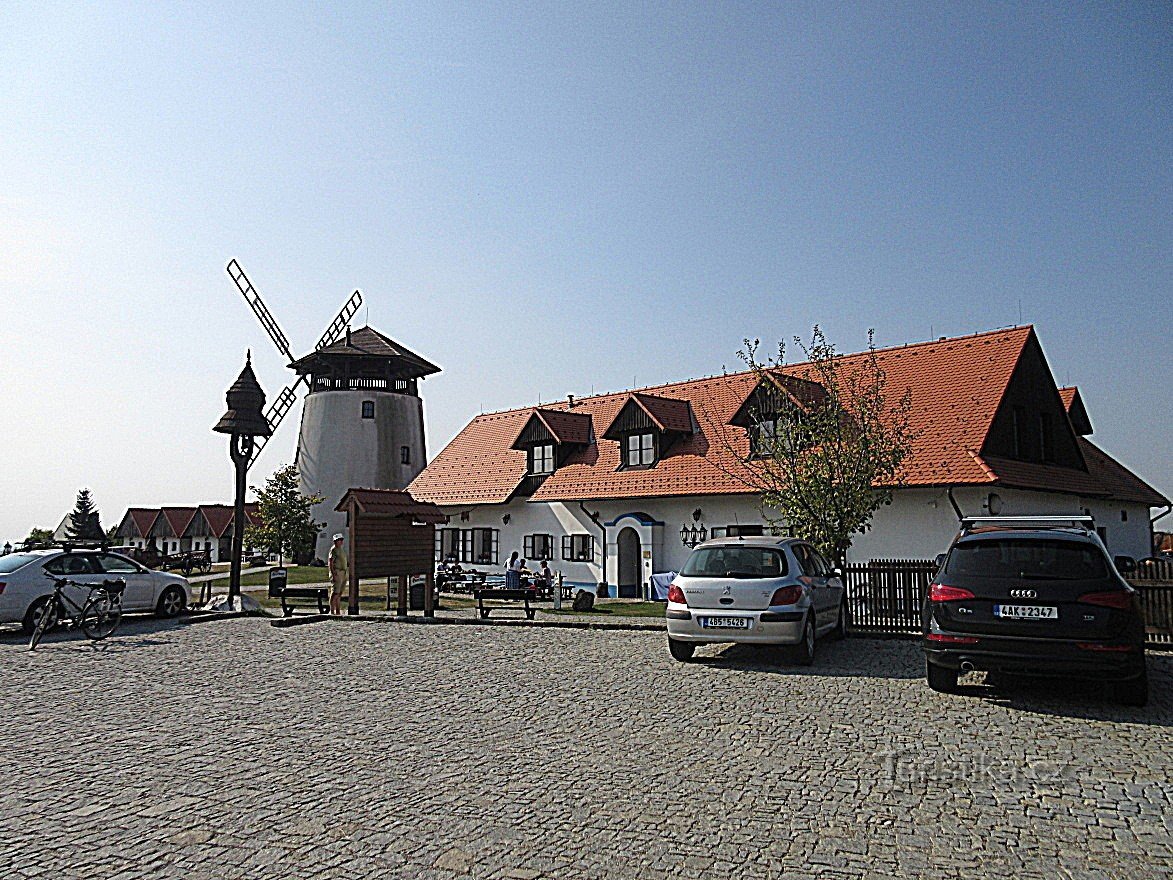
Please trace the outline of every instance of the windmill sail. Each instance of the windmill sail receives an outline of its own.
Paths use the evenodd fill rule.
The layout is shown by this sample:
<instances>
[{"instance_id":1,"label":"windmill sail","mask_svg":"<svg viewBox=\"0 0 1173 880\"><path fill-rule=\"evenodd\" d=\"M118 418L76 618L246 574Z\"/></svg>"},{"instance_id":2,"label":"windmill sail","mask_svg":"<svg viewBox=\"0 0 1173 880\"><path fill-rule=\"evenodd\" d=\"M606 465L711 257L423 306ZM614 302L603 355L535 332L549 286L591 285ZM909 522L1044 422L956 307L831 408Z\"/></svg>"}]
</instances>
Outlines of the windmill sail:
<instances>
[{"instance_id":1,"label":"windmill sail","mask_svg":"<svg viewBox=\"0 0 1173 880\"><path fill-rule=\"evenodd\" d=\"M254 312L259 321L281 353L290 361L294 359L287 338L234 257L227 265L228 273Z\"/></svg>"},{"instance_id":2,"label":"windmill sail","mask_svg":"<svg viewBox=\"0 0 1173 880\"><path fill-rule=\"evenodd\" d=\"M361 306L363 300L360 290L355 290L338 314L328 327L315 346L315 350L319 350L330 344L339 338L353 316Z\"/></svg>"}]
</instances>

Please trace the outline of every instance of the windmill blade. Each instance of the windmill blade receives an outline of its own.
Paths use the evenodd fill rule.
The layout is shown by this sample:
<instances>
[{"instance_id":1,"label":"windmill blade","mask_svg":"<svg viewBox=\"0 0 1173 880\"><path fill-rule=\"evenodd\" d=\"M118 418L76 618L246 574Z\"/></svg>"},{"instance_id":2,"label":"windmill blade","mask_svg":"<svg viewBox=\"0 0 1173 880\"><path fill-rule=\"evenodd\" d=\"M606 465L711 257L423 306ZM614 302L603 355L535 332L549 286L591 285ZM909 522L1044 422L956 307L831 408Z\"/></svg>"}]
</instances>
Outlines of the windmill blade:
<instances>
[{"instance_id":1,"label":"windmill blade","mask_svg":"<svg viewBox=\"0 0 1173 880\"><path fill-rule=\"evenodd\" d=\"M339 338L354 315L361 306L363 299L360 291L356 289L338 314L328 327L316 345L314 350L319 350L330 344Z\"/></svg>"},{"instance_id":2,"label":"windmill blade","mask_svg":"<svg viewBox=\"0 0 1173 880\"><path fill-rule=\"evenodd\" d=\"M227 271L230 276L281 353L285 355L288 361L294 361L288 340L238 263L234 257L227 265Z\"/></svg>"},{"instance_id":3,"label":"windmill blade","mask_svg":"<svg viewBox=\"0 0 1173 880\"><path fill-rule=\"evenodd\" d=\"M292 407L297 398L296 391L298 387L305 379L301 376L295 383L282 389L267 409L264 415L270 427L271 433L275 433L279 425ZM270 438L257 436L254 441L253 452L249 462L250 467Z\"/></svg>"}]
</instances>

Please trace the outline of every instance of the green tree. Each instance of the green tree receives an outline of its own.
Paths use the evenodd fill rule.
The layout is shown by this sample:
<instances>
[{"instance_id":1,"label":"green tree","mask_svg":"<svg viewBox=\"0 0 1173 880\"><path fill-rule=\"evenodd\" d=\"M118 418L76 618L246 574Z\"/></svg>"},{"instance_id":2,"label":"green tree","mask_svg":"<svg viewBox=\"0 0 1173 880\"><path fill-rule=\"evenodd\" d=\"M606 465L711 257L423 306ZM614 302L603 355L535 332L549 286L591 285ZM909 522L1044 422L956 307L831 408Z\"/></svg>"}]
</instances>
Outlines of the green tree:
<instances>
[{"instance_id":1,"label":"green tree","mask_svg":"<svg viewBox=\"0 0 1173 880\"><path fill-rule=\"evenodd\" d=\"M50 543L53 539L53 530L34 527L30 531L29 535L24 540L24 546L29 547L43 545Z\"/></svg>"},{"instance_id":2,"label":"green tree","mask_svg":"<svg viewBox=\"0 0 1173 880\"><path fill-rule=\"evenodd\" d=\"M311 509L313 505L322 501L322 496L304 496L298 489L298 471L294 465L286 465L275 471L266 481L264 487L251 487L257 496L260 525L247 527L244 538L245 544L278 553L282 558L314 543L322 524L313 521Z\"/></svg>"},{"instance_id":3,"label":"green tree","mask_svg":"<svg viewBox=\"0 0 1173 880\"><path fill-rule=\"evenodd\" d=\"M78 491L74 510L69 515L69 523L66 528L66 536L70 541L89 540L102 540L105 534L100 524L100 515L94 504L91 493L87 487Z\"/></svg>"},{"instance_id":4,"label":"green tree","mask_svg":"<svg viewBox=\"0 0 1173 880\"><path fill-rule=\"evenodd\" d=\"M759 378L750 408L751 455L737 475L761 497L765 518L808 540L839 565L843 565L854 537L869 530L875 510L891 501L893 487L899 486L902 465L911 451L915 435L910 425L911 394L906 392L899 400L889 400L884 373L876 355L873 335L870 331L867 351L846 362L816 324L809 345L794 337L807 363L787 366L785 344L779 344L777 357L760 358L758 340L746 340L739 356Z\"/></svg>"}]
</instances>

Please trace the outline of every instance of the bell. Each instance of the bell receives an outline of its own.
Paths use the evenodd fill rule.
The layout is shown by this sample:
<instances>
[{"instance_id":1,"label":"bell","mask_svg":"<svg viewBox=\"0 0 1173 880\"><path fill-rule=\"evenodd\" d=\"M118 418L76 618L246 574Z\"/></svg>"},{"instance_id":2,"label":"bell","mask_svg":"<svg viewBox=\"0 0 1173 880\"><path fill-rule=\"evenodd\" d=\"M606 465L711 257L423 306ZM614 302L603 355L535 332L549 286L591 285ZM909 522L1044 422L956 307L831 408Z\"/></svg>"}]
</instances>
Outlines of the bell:
<instances>
[{"instance_id":1,"label":"bell","mask_svg":"<svg viewBox=\"0 0 1173 880\"><path fill-rule=\"evenodd\" d=\"M259 384L251 367L251 357L246 355L246 363L241 373L226 393L227 411L212 430L220 433L267 437L271 435L272 430L263 412L265 395Z\"/></svg>"}]
</instances>

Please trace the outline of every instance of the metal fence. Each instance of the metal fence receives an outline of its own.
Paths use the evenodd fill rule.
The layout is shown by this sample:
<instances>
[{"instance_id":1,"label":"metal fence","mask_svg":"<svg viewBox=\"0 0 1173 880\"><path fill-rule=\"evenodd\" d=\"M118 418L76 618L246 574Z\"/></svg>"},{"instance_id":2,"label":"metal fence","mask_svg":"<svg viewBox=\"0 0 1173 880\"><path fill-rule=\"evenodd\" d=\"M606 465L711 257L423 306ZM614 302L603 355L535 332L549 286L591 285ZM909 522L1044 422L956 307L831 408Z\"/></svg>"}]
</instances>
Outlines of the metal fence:
<instances>
[{"instance_id":1,"label":"metal fence","mask_svg":"<svg viewBox=\"0 0 1173 880\"><path fill-rule=\"evenodd\" d=\"M936 566L932 560L902 559L877 559L861 563L849 563L844 571L849 603L849 630L857 633L902 635L919 634L921 630L921 609L928 586L936 572ZM1129 582L1137 589L1146 624L1146 643L1155 647L1173 647L1173 565L1147 564L1128 576Z\"/></svg>"}]
</instances>

